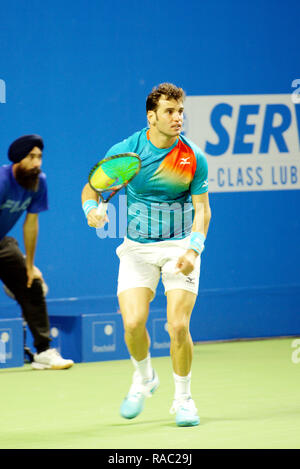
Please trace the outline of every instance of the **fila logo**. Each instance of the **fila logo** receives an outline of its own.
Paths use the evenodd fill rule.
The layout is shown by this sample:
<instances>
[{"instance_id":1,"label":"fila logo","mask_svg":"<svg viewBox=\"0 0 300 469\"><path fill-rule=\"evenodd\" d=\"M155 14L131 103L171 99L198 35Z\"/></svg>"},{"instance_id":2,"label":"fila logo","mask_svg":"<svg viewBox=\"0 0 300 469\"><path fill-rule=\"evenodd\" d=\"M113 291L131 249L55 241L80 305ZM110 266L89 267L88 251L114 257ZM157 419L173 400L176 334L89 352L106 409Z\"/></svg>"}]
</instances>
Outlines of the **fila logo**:
<instances>
[{"instance_id":1,"label":"fila logo","mask_svg":"<svg viewBox=\"0 0 300 469\"><path fill-rule=\"evenodd\" d=\"M183 157L180 161L180 165L185 165L190 164L190 156L189 156L185 158Z\"/></svg>"},{"instance_id":2,"label":"fila logo","mask_svg":"<svg viewBox=\"0 0 300 469\"><path fill-rule=\"evenodd\" d=\"M30 204L32 197L28 197L20 206L20 201L16 201L9 199L8 199L0 206L0 210L5 209L9 209L9 212L12 213L23 211L27 209Z\"/></svg>"}]
</instances>

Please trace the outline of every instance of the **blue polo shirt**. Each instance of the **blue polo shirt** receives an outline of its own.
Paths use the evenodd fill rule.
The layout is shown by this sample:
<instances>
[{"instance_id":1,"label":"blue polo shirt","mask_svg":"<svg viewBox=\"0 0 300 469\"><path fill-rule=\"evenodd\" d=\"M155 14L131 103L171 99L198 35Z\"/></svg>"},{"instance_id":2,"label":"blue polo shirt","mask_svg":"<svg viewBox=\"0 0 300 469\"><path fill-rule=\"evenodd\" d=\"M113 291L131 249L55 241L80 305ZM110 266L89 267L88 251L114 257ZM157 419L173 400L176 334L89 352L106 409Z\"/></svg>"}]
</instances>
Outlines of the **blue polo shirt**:
<instances>
[{"instance_id":1,"label":"blue polo shirt","mask_svg":"<svg viewBox=\"0 0 300 469\"><path fill-rule=\"evenodd\" d=\"M36 192L28 190L19 185L14 177L12 169L13 165L5 165L0 167L0 240L11 230L25 210L29 213L38 213L48 209L48 203L47 190L46 175L43 173L40 174L39 188Z\"/></svg>"}]
</instances>

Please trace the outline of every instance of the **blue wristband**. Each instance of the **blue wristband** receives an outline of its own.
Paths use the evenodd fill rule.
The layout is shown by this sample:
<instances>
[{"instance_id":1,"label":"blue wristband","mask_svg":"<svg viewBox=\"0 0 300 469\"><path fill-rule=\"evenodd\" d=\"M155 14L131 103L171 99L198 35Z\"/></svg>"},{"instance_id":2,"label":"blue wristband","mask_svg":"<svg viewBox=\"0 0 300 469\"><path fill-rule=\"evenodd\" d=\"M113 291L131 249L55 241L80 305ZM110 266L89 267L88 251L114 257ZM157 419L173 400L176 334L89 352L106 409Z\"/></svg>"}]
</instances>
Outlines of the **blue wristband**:
<instances>
[{"instance_id":1,"label":"blue wristband","mask_svg":"<svg viewBox=\"0 0 300 469\"><path fill-rule=\"evenodd\" d=\"M85 201L82 207L86 217L88 217L87 216L91 209L96 208L98 207L98 203L94 200L90 199L92 200L89 200Z\"/></svg>"},{"instance_id":2,"label":"blue wristband","mask_svg":"<svg viewBox=\"0 0 300 469\"><path fill-rule=\"evenodd\" d=\"M192 232L190 236L190 242L189 249L193 249L195 251L200 255L204 248L204 244L205 238L204 234L199 232Z\"/></svg>"}]
</instances>

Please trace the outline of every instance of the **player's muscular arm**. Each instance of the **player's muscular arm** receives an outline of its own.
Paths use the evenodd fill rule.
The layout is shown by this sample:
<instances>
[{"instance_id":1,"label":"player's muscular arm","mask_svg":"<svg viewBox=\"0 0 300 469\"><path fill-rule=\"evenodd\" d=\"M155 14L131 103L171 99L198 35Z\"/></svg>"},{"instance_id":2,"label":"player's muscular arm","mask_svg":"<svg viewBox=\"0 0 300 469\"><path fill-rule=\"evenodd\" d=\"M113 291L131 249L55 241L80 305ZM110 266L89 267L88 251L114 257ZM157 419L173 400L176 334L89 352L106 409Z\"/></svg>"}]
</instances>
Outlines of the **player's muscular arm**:
<instances>
[{"instance_id":1,"label":"player's muscular arm","mask_svg":"<svg viewBox=\"0 0 300 469\"><path fill-rule=\"evenodd\" d=\"M211 218L211 211L209 201L209 196L207 191L206 193L197 195L192 195L192 201L195 212L192 229L192 232L198 232L203 233L206 238Z\"/></svg>"},{"instance_id":2,"label":"player's muscular arm","mask_svg":"<svg viewBox=\"0 0 300 469\"><path fill-rule=\"evenodd\" d=\"M95 200L98 204L98 200L99 198L96 192L92 189L88 183L84 186L81 196L82 204L82 206L84 202L88 200Z\"/></svg>"},{"instance_id":3,"label":"player's muscular arm","mask_svg":"<svg viewBox=\"0 0 300 469\"><path fill-rule=\"evenodd\" d=\"M193 221L192 232L202 233L206 237L211 217L211 209L210 209L208 193L197 195L192 195L192 201L195 212ZM189 275L193 271L195 264L196 259L199 254L193 249L188 249L184 255L179 258L176 267L178 272L180 272L185 275Z\"/></svg>"}]
</instances>

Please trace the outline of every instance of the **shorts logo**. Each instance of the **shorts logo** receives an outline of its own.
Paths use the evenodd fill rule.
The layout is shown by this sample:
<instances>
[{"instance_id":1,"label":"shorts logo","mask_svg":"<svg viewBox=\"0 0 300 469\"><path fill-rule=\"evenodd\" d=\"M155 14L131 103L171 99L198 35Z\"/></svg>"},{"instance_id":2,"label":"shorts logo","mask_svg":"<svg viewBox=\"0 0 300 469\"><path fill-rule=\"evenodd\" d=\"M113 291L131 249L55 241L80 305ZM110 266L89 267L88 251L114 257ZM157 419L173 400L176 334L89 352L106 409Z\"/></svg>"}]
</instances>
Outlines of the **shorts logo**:
<instances>
[{"instance_id":1,"label":"shorts logo","mask_svg":"<svg viewBox=\"0 0 300 469\"><path fill-rule=\"evenodd\" d=\"M193 285L195 284L195 282L193 278L188 276L186 278L186 283Z\"/></svg>"}]
</instances>

